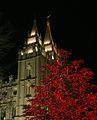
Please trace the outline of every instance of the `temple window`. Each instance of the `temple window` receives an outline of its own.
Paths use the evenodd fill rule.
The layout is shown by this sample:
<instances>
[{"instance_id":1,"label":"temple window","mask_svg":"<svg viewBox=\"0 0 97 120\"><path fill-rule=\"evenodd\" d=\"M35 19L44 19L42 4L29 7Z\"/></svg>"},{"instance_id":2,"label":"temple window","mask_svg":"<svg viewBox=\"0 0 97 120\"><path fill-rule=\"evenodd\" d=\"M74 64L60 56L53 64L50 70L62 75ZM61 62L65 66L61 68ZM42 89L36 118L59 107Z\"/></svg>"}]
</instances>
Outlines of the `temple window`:
<instances>
[{"instance_id":1,"label":"temple window","mask_svg":"<svg viewBox=\"0 0 97 120\"><path fill-rule=\"evenodd\" d=\"M31 44L36 42L36 37L30 37L32 38L28 38L27 43L27 44Z\"/></svg>"},{"instance_id":2,"label":"temple window","mask_svg":"<svg viewBox=\"0 0 97 120\"><path fill-rule=\"evenodd\" d=\"M3 109L1 112L1 120L6 120L6 113Z\"/></svg>"},{"instance_id":3,"label":"temple window","mask_svg":"<svg viewBox=\"0 0 97 120\"><path fill-rule=\"evenodd\" d=\"M52 51L52 45L47 45L49 46L45 46L45 52Z\"/></svg>"},{"instance_id":4,"label":"temple window","mask_svg":"<svg viewBox=\"0 0 97 120\"><path fill-rule=\"evenodd\" d=\"M30 63L28 63L26 67L27 71L27 77L31 77L31 75L32 67Z\"/></svg>"},{"instance_id":5,"label":"temple window","mask_svg":"<svg viewBox=\"0 0 97 120\"><path fill-rule=\"evenodd\" d=\"M21 53L22 56L24 54L22 50Z\"/></svg>"},{"instance_id":6,"label":"temple window","mask_svg":"<svg viewBox=\"0 0 97 120\"><path fill-rule=\"evenodd\" d=\"M45 46L46 45L50 43L50 40L45 40L47 41L44 41Z\"/></svg>"},{"instance_id":7,"label":"temple window","mask_svg":"<svg viewBox=\"0 0 97 120\"><path fill-rule=\"evenodd\" d=\"M52 55L52 60L54 60L54 55Z\"/></svg>"},{"instance_id":8,"label":"temple window","mask_svg":"<svg viewBox=\"0 0 97 120\"><path fill-rule=\"evenodd\" d=\"M33 53L33 49L31 48L30 47L27 51L28 55L30 53Z\"/></svg>"},{"instance_id":9,"label":"temple window","mask_svg":"<svg viewBox=\"0 0 97 120\"><path fill-rule=\"evenodd\" d=\"M38 50L38 46L35 46L36 53Z\"/></svg>"}]
</instances>

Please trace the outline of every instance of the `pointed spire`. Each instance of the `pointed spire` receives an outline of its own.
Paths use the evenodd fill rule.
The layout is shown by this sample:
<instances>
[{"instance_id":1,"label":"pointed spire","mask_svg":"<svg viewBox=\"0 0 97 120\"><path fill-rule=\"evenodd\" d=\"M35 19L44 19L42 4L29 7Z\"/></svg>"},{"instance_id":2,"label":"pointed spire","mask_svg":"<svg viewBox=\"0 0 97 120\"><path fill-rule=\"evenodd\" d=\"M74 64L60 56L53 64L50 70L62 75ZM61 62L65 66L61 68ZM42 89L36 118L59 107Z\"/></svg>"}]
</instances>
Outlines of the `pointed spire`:
<instances>
[{"instance_id":1,"label":"pointed spire","mask_svg":"<svg viewBox=\"0 0 97 120\"><path fill-rule=\"evenodd\" d=\"M52 36L50 28L50 22L49 18L50 20L50 16L51 15L47 16L47 26L45 35L44 39L44 43L45 45L49 44L53 42Z\"/></svg>"},{"instance_id":2,"label":"pointed spire","mask_svg":"<svg viewBox=\"0 0 97 120\"><path fill-rule=\"evenodd\" d=\"M32 30L30 33L28 32L27 44L31 44L36 42L36 36L39 36L37 27L36 20L35 18L34 20Z\"/></svg>"},{"instance_id":3,"label":"pointed spire","mask_svg":"<svg viewBox=\"0 0 97 120\"><path fill-rule=\"evenodd\" d=\"M34 19L33 28L32 26L31 36L33 36L37 34L38 34L37 23L36 24L36 19Z\"/></svg>"}]
</instances>

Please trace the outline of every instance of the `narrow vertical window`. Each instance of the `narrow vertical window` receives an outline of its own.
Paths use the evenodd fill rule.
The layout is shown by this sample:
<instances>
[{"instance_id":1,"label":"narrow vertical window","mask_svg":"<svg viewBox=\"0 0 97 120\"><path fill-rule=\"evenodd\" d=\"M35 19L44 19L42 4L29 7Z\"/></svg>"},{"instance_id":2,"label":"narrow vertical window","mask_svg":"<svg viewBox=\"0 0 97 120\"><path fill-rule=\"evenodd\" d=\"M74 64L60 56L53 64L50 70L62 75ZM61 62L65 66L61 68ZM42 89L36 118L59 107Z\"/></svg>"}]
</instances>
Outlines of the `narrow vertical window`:
<instances>
[{"instance_id":1,"label":"narrow vertical window","mask_svg":"<svg viewBox=\"0 0 97 120\"><path fill-rule=\"evenodd\" d=\"M32 67L30 63L28 63L26 68L27 70L27 78L31 78L31 75Z\"/></svg>"}]
</instances>

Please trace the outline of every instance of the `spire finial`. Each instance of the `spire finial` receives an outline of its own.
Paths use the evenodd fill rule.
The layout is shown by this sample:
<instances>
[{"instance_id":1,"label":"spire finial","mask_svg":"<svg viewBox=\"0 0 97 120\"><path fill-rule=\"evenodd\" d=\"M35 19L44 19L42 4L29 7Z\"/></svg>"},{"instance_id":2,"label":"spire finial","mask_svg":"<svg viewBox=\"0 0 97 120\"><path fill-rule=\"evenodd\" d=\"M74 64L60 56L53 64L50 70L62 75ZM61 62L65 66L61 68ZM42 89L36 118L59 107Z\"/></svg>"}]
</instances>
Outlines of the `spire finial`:
<instances>
[{"instance_id":1,"label":"spire finial","mask_svg":"<svg viewBox=\"0 0 97 120\"><path fill-rule=\"evenodd\" d=\"M48 21L51 15L48 15L47 18Z\"/></svg>"},{"instance_id":2,"label":"spire finial","mask_svg":"<svg viewBox=\"0 0 97 120\"><path fill-rule=\"evenodd\" d=\"M31 36L38 34L37 23L36 22L36 18L34 18L33 25L31 33Z\"/></svg>"},{"instance_id":3,"label":"spire finial","mask_svg":"<svg viewBox=\"0 0 97 120\"><path fill-rule=\"evenodd\" d=\"M47 24L49 25L50 20L50 16L52 15L48 15L47 18Z\"/></svg>"}]
</instances>

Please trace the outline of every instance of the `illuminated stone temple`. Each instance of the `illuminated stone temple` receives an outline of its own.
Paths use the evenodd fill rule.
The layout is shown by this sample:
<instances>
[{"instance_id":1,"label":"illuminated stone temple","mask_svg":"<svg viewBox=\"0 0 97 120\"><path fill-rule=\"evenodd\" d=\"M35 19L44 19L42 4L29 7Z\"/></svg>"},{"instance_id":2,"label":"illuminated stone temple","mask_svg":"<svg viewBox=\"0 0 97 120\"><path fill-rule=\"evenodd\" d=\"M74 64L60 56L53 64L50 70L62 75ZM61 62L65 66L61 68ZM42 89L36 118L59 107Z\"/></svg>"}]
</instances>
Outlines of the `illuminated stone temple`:
<instances>
[{"instance_id":1,"label":"illuminated stone temple","mask_svg":"<svg viewBox=\"0 0 97 120\"><path fill-rule=\"evenodd\" d=\"M28 104L28 100L31 98L35 98L34 97L35 94L34 89L31 88L31 85L37 85L39 84L39 80L42 79L41 66L48 61L55 59L56 53L56 45L53 41L53 39L51 33L50 26L49 17L47 17L47 24L44 38L43 39L38 31L36 20L34 20L32 30L28 35L25 40L23 48L18 51L18 70L17 79L14 79L14 76L12 75L9 76L9 80L5 82L4 81L0 81L0 120L24 120L23 114L23 110L24 106Z\"/></svg>"}]
</instances>

